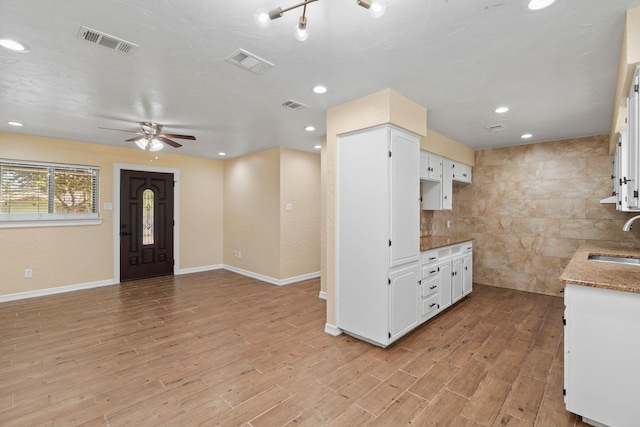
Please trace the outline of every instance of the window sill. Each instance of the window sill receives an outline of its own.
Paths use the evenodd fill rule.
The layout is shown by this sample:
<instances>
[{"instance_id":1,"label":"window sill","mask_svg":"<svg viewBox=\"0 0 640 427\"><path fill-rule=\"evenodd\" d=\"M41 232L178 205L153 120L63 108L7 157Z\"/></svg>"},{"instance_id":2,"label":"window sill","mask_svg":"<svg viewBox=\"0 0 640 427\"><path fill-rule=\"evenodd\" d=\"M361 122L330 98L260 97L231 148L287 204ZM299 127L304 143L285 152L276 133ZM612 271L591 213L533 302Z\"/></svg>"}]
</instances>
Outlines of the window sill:
<instances>
[{"instance_id":1,"label":"window sill","mask_svg":"<svg viewBox=\"0 0 640 427\"><path fill-rule=\"evenodd\" d=\"M103 219L96 216L84 216L81 218L73 218L66 215L62 217L56 218L35 215L22 218L16 215L11 216L7 215L0 215L0 228L16 228L39 227L72 226L101 225Z\"/></svg>"}]
</instances>

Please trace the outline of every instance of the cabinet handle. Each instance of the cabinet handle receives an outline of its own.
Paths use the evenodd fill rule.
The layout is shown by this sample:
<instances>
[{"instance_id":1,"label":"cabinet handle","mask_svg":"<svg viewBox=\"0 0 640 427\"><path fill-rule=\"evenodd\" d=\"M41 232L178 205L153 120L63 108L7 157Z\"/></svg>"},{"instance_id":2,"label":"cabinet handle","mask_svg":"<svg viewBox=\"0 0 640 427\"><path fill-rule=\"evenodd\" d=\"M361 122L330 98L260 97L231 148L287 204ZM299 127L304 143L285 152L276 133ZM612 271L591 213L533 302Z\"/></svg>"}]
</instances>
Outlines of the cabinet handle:
<instances>
[{"instance_id":1,"label":"cabinet handle","mask_svg":"<svg viewBox=\"0 0 640 427\"><path fill-rule=\"evenodd\" d=\"M435 260L438 258L436 257L429 257L429 259L430 261Z\"/></svg>"},{"instance_id":2,"label":"cabinet handle","mask_svg":"<svg viewBox=\"0 0 640 427\"><path fill-rule=\"evenodd\" d=\"M463 268L468 271L468 267Z\"/></svg>"},{"instance_id":3,"label":"cabinet handle","mask_svg":"<svg viewBox=\"0 0 640 427\"><path fill-rule=\"evenodd\" d=\"M431 286L430 289L432 290L437 288L437 285L433 285L435 286Z\"/></svg>"},{"instance_id":4,"label":"cabinet handle","mask_svg":"<svg viewBox=\"0 0 640 427\"><path fill-rule=\"evenodd\" d=\"M437 272L437 270L433 270L428 272L430 273L428 274L432 274Z\"/></svg>"},{"instance_id":5,"label":"cabinet handle","mask_svg":"<svg viewBox=\"0 0 640 427\"><path fill-rule=\"evenodd\" d=\"M437 303L433 303L429 305L429 308L431 308L435 306L436 304Z\"/></svg>"}]
</instances>

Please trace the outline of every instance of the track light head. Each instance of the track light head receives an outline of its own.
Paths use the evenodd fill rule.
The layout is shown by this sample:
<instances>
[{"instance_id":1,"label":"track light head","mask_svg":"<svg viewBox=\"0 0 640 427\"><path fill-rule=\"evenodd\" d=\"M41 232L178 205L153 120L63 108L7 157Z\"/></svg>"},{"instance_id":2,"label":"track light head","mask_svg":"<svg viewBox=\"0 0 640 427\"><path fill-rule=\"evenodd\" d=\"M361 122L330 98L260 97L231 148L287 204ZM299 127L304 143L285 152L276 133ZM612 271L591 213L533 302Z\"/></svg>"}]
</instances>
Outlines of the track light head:
<instances>
[{"instance_id":1,"label":"track light head","mask_svg":"<svg viewBox=\"0 0 640 427\"><path fill-rule=\"evenodd\" d=\"M280 7L270 10L268 14L270 19L273 20L279 18L283 16L283 9Z\"/></svg>"},{"instance_id":2,"label":"track light head","mask_svg":"<svg viewBox=\"0 0 640 427\"><path fill-rule=\"evenodd\" d=\"M305 16L304 15L300 17L300 18L294 34L295 38L300 41L304 41L309 37L309 33L307 29L307 20Z\"/></svg>"},{"instance_id":3,"label":"track light head","mask_svg":"<svg viewBox=\"0 0 640 427\"><path fill-rule=\"evenodd\" d=\"M365 8L366 9L370 9L371 5L371 0L357 0L357 4L360 6Z\"/></svg>"}]
</instances>

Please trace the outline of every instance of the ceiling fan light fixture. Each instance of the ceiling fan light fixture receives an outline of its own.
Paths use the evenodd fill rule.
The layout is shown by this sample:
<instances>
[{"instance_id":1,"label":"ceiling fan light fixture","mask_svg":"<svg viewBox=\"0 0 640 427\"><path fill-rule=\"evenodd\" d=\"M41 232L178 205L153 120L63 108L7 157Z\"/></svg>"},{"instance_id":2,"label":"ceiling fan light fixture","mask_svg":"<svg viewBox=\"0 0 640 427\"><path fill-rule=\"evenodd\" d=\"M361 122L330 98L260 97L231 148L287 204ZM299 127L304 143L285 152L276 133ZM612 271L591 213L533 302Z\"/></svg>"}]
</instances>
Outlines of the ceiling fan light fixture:
<instances>
[{"instance_id":1,"label":"ceiling fan light fixture","mask_svg":"<svg viewBox=\"0 0 640 427\"><path fill-rule=\"evenodd\" d=\"M148 144L148 140L145 138L141 138L137 140L136 139L135 143L140 149L145 150L147 149Z\"/></svg>"},{"instance_id":2,"label":"ceiling fan light fixture","mask_svg":"<svg viewBox=\"0 0 640 427\"><path fill-rule=\"evenodd\" d=\"M154 152L159 151L163 149L164 145L162 142L155 138L153 138L152 140L151 138L149 145L148 144L149 150L149 151Z\"/></svg>"}]
</instances>

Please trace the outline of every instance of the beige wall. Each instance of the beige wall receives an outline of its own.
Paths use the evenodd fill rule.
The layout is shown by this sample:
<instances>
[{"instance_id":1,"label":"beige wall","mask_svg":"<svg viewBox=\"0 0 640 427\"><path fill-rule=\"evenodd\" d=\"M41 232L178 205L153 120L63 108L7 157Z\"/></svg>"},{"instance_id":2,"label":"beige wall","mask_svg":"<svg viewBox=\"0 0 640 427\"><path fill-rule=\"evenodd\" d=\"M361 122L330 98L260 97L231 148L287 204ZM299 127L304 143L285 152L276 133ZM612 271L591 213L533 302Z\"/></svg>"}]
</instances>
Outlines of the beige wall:
<instances>
[{"instance_id":1,"label":"beige wall","mask_svg":"<svg viewBox=\"0 0 640 427\"><path fill-rule=\"evenodd\" d=\"M320 271L320 155L285 149L281 149L281 167L280 222L281 226L280 241L281 265L280 278L290 278ZM285 209L288 202L292 207L291 212Z\"/></svg>"},{"instance_id":2,"label":"beige wall","mask_svg":"<svg viewBox=\"0 0 640 427\"><path fill-rule=\"evenodd\" d=\"M579 245L584 242L620 242L638 247L640 243L640 228L630 233L622 232L622 224L634 214L616 212L614 204L599 204L600 200L611 195L612 156L608 154L608 135L477 151L472 185L454 184L453 211L436 211L432 213L433 234L461 234L474 236L474 282L558 296L562 285L558 278ZM451 220L452 228L446 229L446 220Z\"/></svg>"},{"instance_id":3,"label":"beige wall","mask_svg":"<svg viewBox=\"0 0 640 427\"><path fill-rule=\"evenodd\" d=\"M180 170L180 220L179 265L181 269L198 268L222 264L222 161L202 159L172 154L168 150L157 153L151 153L138 150L48 138L7 133L0 133L0 158L100 166L99 185L100 215L103 220L101 225L87 226L47 227L0 229L0 295L33 291L57 287L113 280L114 239L113 234L113 212L102 210L103 202L114 202L114 164L118 163L176 169ZM32 279L24 279L24 271L27 267L33 270Z\"/></svg>"},{"instance_id":4,"label":"beige wall","mask_svg":"<svg viewBox=\"0 0 640 427\"><path fill-rule=\"evenodd\" d=\"M475 155L472 149L428 128L426 137L422 137L420 143L421 150L427 151L455 161L463 163L468 165L473 166L475 161Z\"/></svg>"},{"instance_id":5,"label":"beige wall","mask_svg":"<svg viewBox=\"0 0 640 427\"><path fill-rule=\"evenodd\" d=\"M318 272L320 268L320 155L278 148L224 161L224 264L279 280ZM285 211L286 203L292 203L293 210ZM234 255L234 251L241 253L241 258Z\"/></svg>"},{"instance_id":6,"label":"beige wall","mask_svg":"<svg viewBox=\"0 0 640 427\"><path fill-rule=\"evenodd\" d=\"M327 299L327 324L336 326L335 264L335 250L336 244L335 237L336 187L337 139L338 135L383 124L392 124L420 136L427 136L427 112L425 108L404 97L391 89L386 89L382 91L327 109L327 135L326 144L323 148L323 162L322 191L323 205L324 209L321 215L325 237L323 245L321 291L326 293Z\"/></svg>"}]
</instances>

